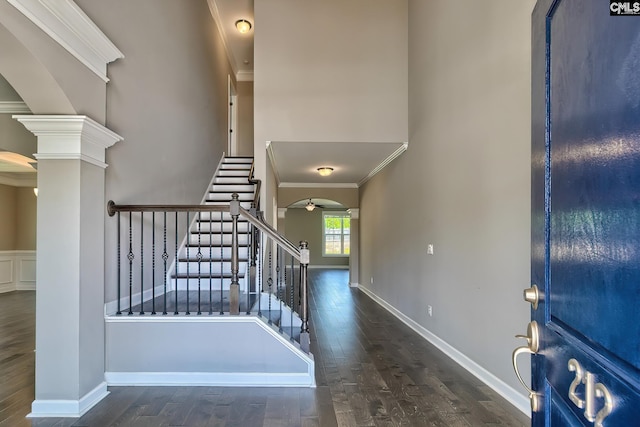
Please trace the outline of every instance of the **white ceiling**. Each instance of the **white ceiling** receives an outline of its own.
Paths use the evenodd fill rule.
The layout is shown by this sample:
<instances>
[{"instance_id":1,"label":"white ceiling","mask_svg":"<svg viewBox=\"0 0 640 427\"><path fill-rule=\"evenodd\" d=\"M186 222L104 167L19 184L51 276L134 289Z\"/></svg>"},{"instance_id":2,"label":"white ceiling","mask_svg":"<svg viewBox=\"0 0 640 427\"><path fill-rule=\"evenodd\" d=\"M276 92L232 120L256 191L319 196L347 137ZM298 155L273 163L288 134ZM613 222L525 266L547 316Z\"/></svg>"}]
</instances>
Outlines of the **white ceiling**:
<instances>
[{"instance_id":1,"label":"white ceiling","mask_svg":"<svg viewBox=\"0 0 640 427\"><path fill-rule=\"evenodd\" d=\"M254 0L208 0L210 10L220 30L223 41L226 47L230 62L235 73L238 81L249 81L253 80L253 59L254 37L253 24L254 26L254 17L253 10ZM252 28L248 33L242 34L235 29L235 22L241 19L247 20L252 24Z\"/></svg>"}]
</instances>

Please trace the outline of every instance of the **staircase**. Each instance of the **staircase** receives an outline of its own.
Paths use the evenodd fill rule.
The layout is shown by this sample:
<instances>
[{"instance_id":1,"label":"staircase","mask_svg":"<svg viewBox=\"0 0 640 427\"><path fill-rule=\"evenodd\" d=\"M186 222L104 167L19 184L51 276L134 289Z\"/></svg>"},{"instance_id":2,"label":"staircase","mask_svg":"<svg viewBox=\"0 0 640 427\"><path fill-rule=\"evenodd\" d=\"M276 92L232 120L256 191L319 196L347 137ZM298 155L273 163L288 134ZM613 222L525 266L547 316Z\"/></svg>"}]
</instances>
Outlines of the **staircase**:
<instances>
[{"instance_id":1,"label":"staircase","mask_svg":"<svg viewBox=\"0 0 640 427\"><path fill-rule=\"evenodd\" d=\"M106 348L105 361L105 379L109 385L292 386L315 387L314 358L310 351L308 300L308 274L309 253L307 242L295 245L279 234L253 206L261 182L253 180L253 159L245 157L222 158L201 205L119 205L112 201L107 204L108 215L117 216L117 257L115 289L116 299L106 304L105 329ZM176 259L175 265L169 265L171 259ZM185 236L181 244L178 236Z\"/></svg>"},{"instance_id":2,"label":"staircase","mask_svg":"<svg viewBox=\"0 0 640 427\"><path fill-rule=\"evenodd\" d=\"M211 281L216 283L215 288L228 291L231 280L231 263L232 219L229 212L204 212L202 213L193 213L193 220L187 237L179 252L178 262L171 277L179 290L196 290L206 279L207 285ZM234 193L238 194L241 206L246 209L250 209L254 200L255 185L250 182L253 162L252 157L224 157L220 164L202 204L211 205L228 206ZM249 224L246 219L240 218L238 222L239 260L239 275L240 291L246 293L248 289L248 269L250 236L249 231Z\"/></svg>"}]
</instances>

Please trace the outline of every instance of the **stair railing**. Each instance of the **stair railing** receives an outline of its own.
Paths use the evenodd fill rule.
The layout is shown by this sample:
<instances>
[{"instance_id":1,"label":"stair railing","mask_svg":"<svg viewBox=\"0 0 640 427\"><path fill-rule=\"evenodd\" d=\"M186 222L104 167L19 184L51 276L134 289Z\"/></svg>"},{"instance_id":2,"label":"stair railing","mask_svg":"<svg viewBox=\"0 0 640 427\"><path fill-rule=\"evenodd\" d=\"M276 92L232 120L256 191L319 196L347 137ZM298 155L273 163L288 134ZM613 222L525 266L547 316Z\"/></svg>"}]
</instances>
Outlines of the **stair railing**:
<instances>
[{"instance_id":1,"label":"stair railing","mask_svg":"<svg viewBox=\"0 0 640 427\"><path fill-rule=\"evenodd\" d=\"M117 215L117 282L115 315L146 315L191 315L192 308L197 308L197 315L238 315L242 312L248 315L258 315L300 344L300 348L308 353L310 349L308 295L308 275L309 251L307 242L303 242L297 247L281 235L265 221L263 215L254 208L246 210L241 205L235 192L229 205L119 205L112 201L108 202L107 211L110 217ZM197 242L192 242L185 248L186 272L176 271L182 254L178 244L180 234L190 236L192 225L197 222ZM246 301L240 297L240 249L249 265L245 276ZM229 248L223 226L224 214L231 215L231 243ZM186 277L186 290L180 298L178 293L180 277ZM243 232L239 228L241 218L250 224ZM213 222L219 220L221 230L212 230ZM230 261L230 275L225 274L224 264ZM225 280L229 281L228 298L225 298ZM220 256L217 267L213 261L214 253ZM201 224L209 222L208 230L200 230ZM176 270L171 278L171 258ZM198 281L196 290L189 284L193 280ZM189 269L194 261L196 271ZM214 270L219 268L219 273L214 275Z\"/></svg>"}]
</instances>

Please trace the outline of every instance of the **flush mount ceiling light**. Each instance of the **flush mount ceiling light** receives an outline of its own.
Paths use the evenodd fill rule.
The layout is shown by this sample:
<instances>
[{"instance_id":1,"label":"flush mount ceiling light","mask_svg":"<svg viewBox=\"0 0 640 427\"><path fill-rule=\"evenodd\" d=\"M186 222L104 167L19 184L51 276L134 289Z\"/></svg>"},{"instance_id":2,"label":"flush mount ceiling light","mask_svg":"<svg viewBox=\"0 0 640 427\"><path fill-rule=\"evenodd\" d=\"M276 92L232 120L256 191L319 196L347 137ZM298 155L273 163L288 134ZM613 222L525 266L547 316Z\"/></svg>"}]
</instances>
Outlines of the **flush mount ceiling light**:
<instances>
[{"instance_id":1,"label":"flush mount ceiling light","mask_svg":"<svg viewBox=\"0 0 640 427\"><path fill-rule=\"evenodd\" d=\"M251 30L252 26L252 25L249 21L244 19L241 19L237 21L236 20L235 25L238 31L243 34L247 33Z\"/></svg>"},{"instance_id":2,"label":"flush mount ceiling light","mask_svg":"<svg viewBox=\"0 0 640 427\"><path fill-rule=\"evenodd\" d=\"M330 175L333 173L334 169L330 167L321 167L317 169L317 170L320 175L321 176L325 177Z\"/></svg>"},{"instance_id":3,"label":"flush mount ceiling light","mask_svg":"<svg viewBox=\"0 0 640 427\"><path fill-rule=\"evenodd\" d=\"M314 210L316 206L315 205L311 200L310 198L307 204L306 203L305 209L310 212Z\"/></svg>"}]
</instances>

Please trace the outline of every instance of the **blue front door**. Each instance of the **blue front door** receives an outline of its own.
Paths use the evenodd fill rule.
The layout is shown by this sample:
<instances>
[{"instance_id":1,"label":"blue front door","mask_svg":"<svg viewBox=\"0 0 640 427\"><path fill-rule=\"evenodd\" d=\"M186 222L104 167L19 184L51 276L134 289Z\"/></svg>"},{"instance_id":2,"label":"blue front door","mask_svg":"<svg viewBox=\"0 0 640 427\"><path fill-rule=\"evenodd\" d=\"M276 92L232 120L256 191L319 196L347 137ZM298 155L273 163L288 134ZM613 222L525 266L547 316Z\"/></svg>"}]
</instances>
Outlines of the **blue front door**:
<instances>
[{"instance_id":1,"label":"blue front door","mask_svg":"<svg viewBox=\"0 0 640 427\"><path fill-rule=\"evenodd\" d=\"M539 0L533 14L532 105L532 281L539 289L539 304L533 309L530 342L539 341L539 348L532 348L532 397L539 400L532 416L532 426L640 426L640 16L610 16L610 2L606 0ZM529 290L529 297L533 302L535 292Z\"/></svg>"}]
</instances>

